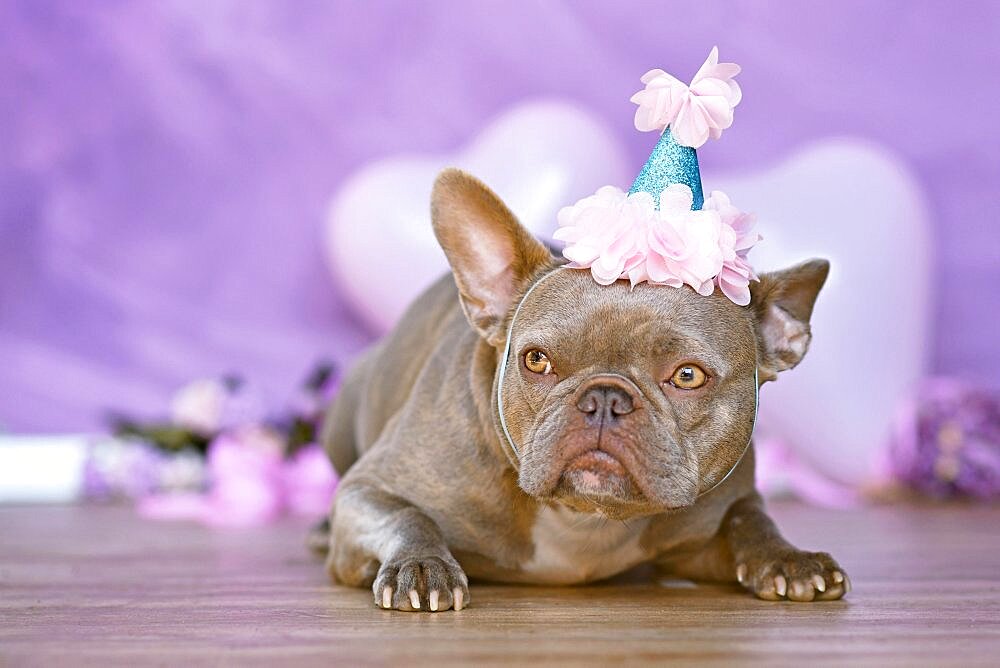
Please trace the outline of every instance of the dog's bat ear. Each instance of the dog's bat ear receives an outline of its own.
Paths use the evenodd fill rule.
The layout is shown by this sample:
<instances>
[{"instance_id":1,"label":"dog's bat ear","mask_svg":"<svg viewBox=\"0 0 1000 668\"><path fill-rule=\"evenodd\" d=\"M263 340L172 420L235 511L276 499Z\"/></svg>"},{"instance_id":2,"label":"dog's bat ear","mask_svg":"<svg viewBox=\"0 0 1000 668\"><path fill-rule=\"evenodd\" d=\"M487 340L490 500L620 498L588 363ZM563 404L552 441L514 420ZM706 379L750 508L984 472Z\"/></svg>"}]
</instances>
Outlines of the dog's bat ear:
<instances>
[{"instance_id":1,"label":"dog's bat ear","mask_svg":"<svg viewBox=\"0 0 1000 668\"><path fill-rule=\"evenodd\" d=\"M470 323L491 345L500 346L506 336L502 329L513 300L524 290L527 281L544 267L553 263L552 255L516 218L498 196L479 180L458 169L446 169L438 176L432 192L431 211L434 232L450 263L460 294L463 309Z\"/></svg>"},{"instance_id":2,"label":"dog's bat ear","mask_svg":"<svg viewBox=\"0 0 1000 668\"><path fill-rule=\"evenodd\" d=\"M794 367L803 359L811 340L810 320L816 299L827 278L830 266L828 261L821 259L813 259L787 269L763 274L759 282L751 284L751 304L757 323L759 359L758 370L761 381L776 379L777 373Z\"/></svg>"}]
</instances>

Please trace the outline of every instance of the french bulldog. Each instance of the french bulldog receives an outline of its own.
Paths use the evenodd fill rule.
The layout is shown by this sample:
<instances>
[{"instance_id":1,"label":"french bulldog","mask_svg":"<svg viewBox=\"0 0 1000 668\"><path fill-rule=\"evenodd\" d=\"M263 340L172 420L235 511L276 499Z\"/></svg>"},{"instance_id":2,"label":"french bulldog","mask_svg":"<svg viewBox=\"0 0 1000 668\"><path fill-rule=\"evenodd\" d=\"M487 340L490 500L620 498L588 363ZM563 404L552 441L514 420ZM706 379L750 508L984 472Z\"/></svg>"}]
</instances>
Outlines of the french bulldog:
<instances>
[{"instance_id":1,"label":"french bulldog","mask_svg":"<svg viewBox=\"0 0 1000 668\"><path fill-rule=\"evenodd\" d=\"M321 439L341 479L328 521L317 538L327 550L327 570L336 583L372 588L375 606L406 611L460 610L470 603L468 578L519 583L576 584L605 579L647 562L671 575L697 581L737 582L761 599L801 601L841 599L851 588L845 571L826 553L799 550L782 537L755 490L752 434L758 388L801 361L810 343L810 315L830 265L814 259L786 270L765 274L753 286L750 306L740 307L718 292L706 298L689 289L620 282L602 287L584 270L567 268L521 225L499 197L474 177L450 168L437 177L431 203L433 229L453 271L419 297L392 332L359 360L326 415Z\"/></svg>"}]
</instances>

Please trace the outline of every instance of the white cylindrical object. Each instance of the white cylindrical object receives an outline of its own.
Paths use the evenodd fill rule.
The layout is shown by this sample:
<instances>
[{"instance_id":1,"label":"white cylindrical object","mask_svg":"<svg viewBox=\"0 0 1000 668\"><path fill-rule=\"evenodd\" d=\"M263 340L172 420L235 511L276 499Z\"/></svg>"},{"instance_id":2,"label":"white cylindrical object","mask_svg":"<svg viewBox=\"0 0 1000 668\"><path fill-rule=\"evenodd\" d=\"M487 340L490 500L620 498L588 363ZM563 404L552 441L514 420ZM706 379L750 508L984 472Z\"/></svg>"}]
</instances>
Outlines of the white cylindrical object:
<instances>
[{"instance_id":1,"label":"white cylindrical object","mask_svg":"<svg viewBox=\"0 0 1000 668\"><path fill-rule=\"evenodd\" d=\"M82 494L87 453L92 436L79 434L62 435L40 435L22 436L0 435L0 503L64 503L79 500Z\"/></svg>"}]
</instances>

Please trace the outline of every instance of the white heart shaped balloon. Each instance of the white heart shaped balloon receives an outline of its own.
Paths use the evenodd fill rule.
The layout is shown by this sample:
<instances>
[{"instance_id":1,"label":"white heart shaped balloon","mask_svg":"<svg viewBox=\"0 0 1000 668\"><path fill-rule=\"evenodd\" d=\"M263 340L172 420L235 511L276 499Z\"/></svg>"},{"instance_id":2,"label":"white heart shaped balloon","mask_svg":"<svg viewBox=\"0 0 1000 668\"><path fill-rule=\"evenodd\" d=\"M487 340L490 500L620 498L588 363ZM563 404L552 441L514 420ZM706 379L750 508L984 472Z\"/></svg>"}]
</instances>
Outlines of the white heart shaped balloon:
<instances>
[{"instance_id":1,"label":"white heart shaped balloon","mask_svg":"<svg viewBox=\"0 0 1000 668\"><path fill-rule=\"evenodd\" d=\"M872 475L879 449L886 440L891 411L927 370L930 292L930 236L927 209L917 181L902 162L870 143L848 140L830 140L807 146L775 168L745 175L703 174L704 188L724 190L742 210L756 212L762 240L750 254L757 271L784 268L814 256L831 260L831 274L817 301L812 320L813 341L803 363L761 390L760 425L762 432L781 438L823 473L842 482L859 483Z\"/></svg>"},{"instance_id":2,"label":"white heart shaped balloon","mask_svg":"<svg viewBox=\"0 0 1000 668\"><path fill-rule=\"evenodd\" d=\"M756 212L764 239L750 256L758 270L783 268L815 256L831 259L833 269L813 315L813 344L802 364L762 390L760 424L761 433L780 438L825 475L849 483L862 483L870 474L886 434L891 410L926 369L929 317L929 237L927 212L917 182L896 158L871 144L837 139L808 146L775 168L748 174L704 174L705 190L725 190L740 209ZM603 125L575 107L551 101L519 105L492 124L466 149L453 156L391 158L372 164L349 179L333 199L327 223L326 252L339 288L353 307L377 332L389 329L412 300L448 267L433 236L429 219L429 196L434 177L446 165L460 166L490 184L532 231L546 239L554 231L556 211L608 183L625 187L633 180L622 149Z\"/></svg>"},{"instance_id":3,"label":"white heart shaped balloon","mask_svg":"<svg viewBox=\"0 0 1000 668\"><path fill-rule=\"evenodd\" d=\"M338 287L356 313L377 332L387 332L417 295L447 270L447 262L434 237L430 223L429 203L432 185L438 172L446 166L458 166L488 183L533 233L546 239L554 231L557 210L609 183L620 183L629 179L626 157L618 141L596 118L572 105L554 101L536 101L518 105L495 120L471 144L454 155L419 157L399 156L375 162L353 175L340 187L330 206L326 229L326 255Z\"/></svg>"}]
</instances>

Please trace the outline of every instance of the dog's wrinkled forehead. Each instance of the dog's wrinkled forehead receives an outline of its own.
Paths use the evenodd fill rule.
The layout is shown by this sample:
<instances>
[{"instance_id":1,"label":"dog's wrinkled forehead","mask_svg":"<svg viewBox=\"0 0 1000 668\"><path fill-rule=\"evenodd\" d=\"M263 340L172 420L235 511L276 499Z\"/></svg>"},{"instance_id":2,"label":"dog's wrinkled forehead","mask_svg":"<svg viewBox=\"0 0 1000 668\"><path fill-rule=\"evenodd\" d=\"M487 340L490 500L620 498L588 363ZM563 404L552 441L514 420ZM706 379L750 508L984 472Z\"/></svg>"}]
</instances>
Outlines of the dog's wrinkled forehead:
<instances>
[{"instance_id":1,"label":"dog's wrinkled forehead","mask_svg":"<svg viewBox=\"0 0 1000 668\"><path fill-rule=\"evenodd\" d=\"M586 271L561 269L541 281L523 303L512 330L512 347L516 352L527 346L538 347L566 362L612 366L625 365L644 358L665 359L676 355L697 357L712 365L719 373L725 373L744 356L755 356L755 342L751 317L748 311L719 295L704 297L688 289L640 284L632 288L624 280L605 287L597 284Z\"/></svg>"}]
</instances>

